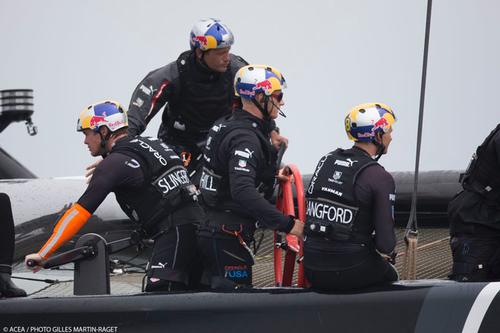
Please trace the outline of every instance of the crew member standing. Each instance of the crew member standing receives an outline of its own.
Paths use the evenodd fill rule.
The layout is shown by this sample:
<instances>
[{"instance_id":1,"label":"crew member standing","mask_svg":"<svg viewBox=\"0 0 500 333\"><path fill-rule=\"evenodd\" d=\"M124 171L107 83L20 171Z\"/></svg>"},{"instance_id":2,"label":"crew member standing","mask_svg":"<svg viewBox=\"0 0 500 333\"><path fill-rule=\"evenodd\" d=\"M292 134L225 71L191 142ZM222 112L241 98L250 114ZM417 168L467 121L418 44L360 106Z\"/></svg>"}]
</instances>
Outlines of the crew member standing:
<instances>
[{"instance_id":1,"label":"crew member standing","mask_svg":"<svg viewBox=\"0 0 500 333\"><path fill-rule=\"evenodd\" d=\"M234 36L230 29L222 22L216 19L202 19L193 26L190 35L190 50L182 53L177 60L151 72L139 83L132 96L129 108L129 134L134 135L141 134L151 119L165 106L162 117L162 123L157 136L170 145L182 157L191 179L197 185L199 181L202 155L201 151L209 129L217 119L231 113L234 105L239 103L239 99L234 95L233 84L234 77L239 68L247 64L242 58L229 52L234 42ZM273 143L278 146L282 142L286 143L287 139L279 135L277 131L272 131Z\"/></svg>"},{"instance_id":2,"label":"crew member standing","mask_svg":"<svg viewBox=\"0 0 500 333\"><path fill-rule=\"evenodd\" d=\"M348 137L356 143L349 149L337 149L322 157L319 162L306 192L307 203L304 248L304 260L305 274L314 289L333 291L341 291L357 289L380 283L398 280L397 270L390 263L395 257L394 249L396 244L394 228L394 216L395 186L393 178L377 161L387 151L392 139L392 126L395 121L394 113L387 105L380 103L370 103L354 106L345 119L345 126Z\"/></svg>"},{"instance_id":3,"label":"crew member standing","mask_svg":"<svg viewBox=\"0 0 500 333\"><path fill-rule=\"evenodd\" d=\"M477 149L472 158L471 162L462 179L463 190L449 204L448 211L451 238L450 242L453 258L452 279L463 282L468 281L500 281L500 123Z\"/></svg>"},{"instance_id":4,"label":"crew member standing","mask_svg":"<svg viewBox=\"0 0 500 333\"><path fill-rule=\"evenodd\" d=\"M253 253L248 246L252 240L257 222L261 226L290 233L302 237L303 223L280 212L268 200L272 194L276 173L276 148L271 144L270 137L272 122L281 112L280 108L284 105L282 89L286 83L280 72L270 66L248 65L239 70L235 78L234 89L242 99L242 109L236 109L233 114L216 122L210 130L204 152L204 165L200 186L209 219L209 223L200 227L199 243L204 257L204 265L210 276L211 289L233 289L239 286L250 286L252 282Z\"/></svg>"},{"instance_id":5,"label":"crew member standing","mask_svg":"<svg viewBox=\"0 0 500 333\"><path fill-rule=\"evenodd\" d=\"M148 266L146 291L168 291L189 289L190 276L198 268L192 266L196 264L196 225L203 221L204 213L197 201L198 192L190 180L181 160L169 146L158 139L138 136L132 137L127 136L127 116L118 102L106 101L91 105L83 110L78 120L77 130L84 133L86 144L92 156L101 155L104 159L97 167L85 193L64 214L58 221L52 235L38 253L26 256L26 262L31 259L39 265L32 269L37 271L46 259L63 244L71 239L86 222L110 192L114 192L117 200L123 210L133 221L137 222L148 237L155 239L151 258Z\"/></svg>"}]
</instances>

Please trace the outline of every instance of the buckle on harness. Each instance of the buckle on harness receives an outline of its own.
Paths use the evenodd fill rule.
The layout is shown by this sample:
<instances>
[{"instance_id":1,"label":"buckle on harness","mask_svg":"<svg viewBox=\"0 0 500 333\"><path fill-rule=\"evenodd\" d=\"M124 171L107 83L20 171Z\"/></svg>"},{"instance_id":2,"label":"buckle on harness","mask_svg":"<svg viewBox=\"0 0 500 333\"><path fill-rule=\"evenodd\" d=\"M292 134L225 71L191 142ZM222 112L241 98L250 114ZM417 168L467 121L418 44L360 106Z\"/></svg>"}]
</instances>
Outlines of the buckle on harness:
<instances>
[{"instance_id":1,"label":"buckle on harness","mask_svg":"<svg viewBox=\"0 0 500 333\"><path fill-rule=\"evenodd\" d=\"M319 234L330 235L332 228L331 226L327 226L315 223L313 223L309 225L309 229L311 232L315 234Z\"/></svg>"},{"instance_id":2,"label":"buckle on harness","mask_svg":"<svg viewBox=\"0 0 500 333\"><path fill-rule=\"evenodd\" d=\"M191 161L191 153L186 151L182 151L180 155L183 164L186 169L189 165Z\"/></svg>"}]
</instances>

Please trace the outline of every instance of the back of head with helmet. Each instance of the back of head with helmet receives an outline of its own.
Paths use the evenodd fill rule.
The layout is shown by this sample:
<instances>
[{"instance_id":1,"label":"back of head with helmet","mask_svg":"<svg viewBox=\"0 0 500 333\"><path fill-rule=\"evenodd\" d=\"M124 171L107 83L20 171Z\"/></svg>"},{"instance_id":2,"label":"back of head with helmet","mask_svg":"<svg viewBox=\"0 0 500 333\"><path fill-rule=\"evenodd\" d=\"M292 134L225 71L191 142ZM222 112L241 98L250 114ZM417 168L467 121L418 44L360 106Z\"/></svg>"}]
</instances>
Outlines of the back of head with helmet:
<instances>
[{"instance_id":1,"label":"back of head with helmet","mask_svg":"<svg viewBox=\"0 0 500 333\"><path fill-rule=\"evenodd\" d=\"M83 110L80 115L77 124L77 131L82 131L85 129L90 129L98 133L100 127L105 126L112 132L114 132L120 129L128 126L127 115L120 103L113 101L101 101L103 102L94 103Z\"/></svg>"},{"instance_id":2,"label":"back of head with helmet","mask_svg":"<svg viewBox=\"0 0 500 333\"><path fill-rule=\"evenodd\" d=\"M375 138L378 132L387 133L396 120L394 113L388 105L381 103L367 103L353 107L345 118L345 129L349 139L358 142L372 142L376 143Z\"/></svg>"},{"instance_id":3,"label":"back of head with helmet","mask_svg":"<svg viewBox=\"0 0 500 333\"><path fill-rule=\"evenodd\" d=\"M251 100L265 116L268 116L267 105L269 101L269 97L276 91L280 91L286 88L286 82L284 76L275 68L265 65L248 65L239 69L235 76L234 83L235 94L245 100ZM255 96L259 93L263 93L265 97L263 107L256 101ZM284 116L283 112L278 108L281 114Z\"/></svg>"},{"instance_id":4,"label":"back of head with helmet","mask_svg":"<svg viewBox=\"0 0 500 333\"><path fill-rule=\"evenodd\" d=\"M212 49L216 49L230 47L234 42L234 36L230 29L223 23L219 20L210 18L208 19L203 19L197 22L193 27L190 34L190 44L191 50L198 48L202 51L206 51Z\"/></svg>"},{"instance_id":5,"label":"back of head with helmet","mask_svg":"<svg viewBox=\"0 0 500 333\"><path fill-rule=\"evenodd\" d=\"M282 74L276 69L270 66L262 65L248 65L239 69L235 76L234 83L235 94L245 99L253 99L257 93L263 93L267 96L269 96L274 92L286 88L286 83Z\"/></svg>"}]
</instances>

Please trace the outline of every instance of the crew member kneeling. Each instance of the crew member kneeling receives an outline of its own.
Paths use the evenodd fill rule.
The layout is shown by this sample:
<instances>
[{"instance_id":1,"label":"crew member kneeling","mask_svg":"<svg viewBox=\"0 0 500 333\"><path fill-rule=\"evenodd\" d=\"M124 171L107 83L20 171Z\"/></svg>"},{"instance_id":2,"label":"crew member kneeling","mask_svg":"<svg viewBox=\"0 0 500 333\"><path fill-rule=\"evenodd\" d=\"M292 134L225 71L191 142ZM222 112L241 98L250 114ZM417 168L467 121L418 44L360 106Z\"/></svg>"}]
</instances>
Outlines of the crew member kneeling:
<instances>
[{"instance_id":1,"label":"crew member kneeling","mask_svg":"<svg viewBox=\"0 0 500 333\"><path fill-rule=\"evenodd\" d=\"M59 219L52 235L38 253L28 255L25 260L33 260L39 265L32 269L37 272L45 260L61 246L72 238L81 228L110 192L114 192L117 200L123 210L133 221L138 222L147 236L154 239L154 248L148 267L146 291L166 291L187 289L196 256L196 226L204 217L204 213L197 201L197 190L191 183L180 159L169 146L157 139L137 136L127 137L127 116L120 104L112 101L104 101L90 106L81 112L76 129L85 135L85 142L92 156L101 155L104 159L97 167L85 192L75 204Z\"/></svg>"},{"instance_id":2,"label":"crew member kneeling","mask_svg":"<svg viewBox=\"0 0 500 333\"><path fill-rule=\"evenodd\" d=\"M204 166L199 188L203 195L203 201L206 206L209 223L200 228L199 242L204 258L204 266L210 276L210 285L212 289L232 289L239 286L250 286L252 282L253 255L248 245L252 241L256 220L263 227L280 230L302 237L303 223L278 211L267 199L272 195L276 172L276 150L270 141L271 121L277 118L280 108L284 104L282 90L285 83L283 76L276 69L266 66L251 65L240 68L235 77L235 91L242 99L243 108L234 110L233 114L216 122L209 133L204 153Z\"/></svg>"},{"instance_id":3,"label":"crew member kneeling","mask_svg":"<svg viewBox=\"0 0 500 333\"><path fill-rule=\"evenodd\" d=\"M306 193L307 204L304 249L304 263L306 276L313 288L322 290L341 291L361 288L380 283L398 280L397 271L384 256L393 261L396 242L394 227L393 207L395 199L395 185L392 176L377 162L381 155L386 154L391 140L392 125L395 121L394 113L388 106L381 103L369 103L357 106L350 111L345 120L346 131L349 139L356 141L351 149L338 149L322 157L317 166Z\"/></svg>"}]
</instances>

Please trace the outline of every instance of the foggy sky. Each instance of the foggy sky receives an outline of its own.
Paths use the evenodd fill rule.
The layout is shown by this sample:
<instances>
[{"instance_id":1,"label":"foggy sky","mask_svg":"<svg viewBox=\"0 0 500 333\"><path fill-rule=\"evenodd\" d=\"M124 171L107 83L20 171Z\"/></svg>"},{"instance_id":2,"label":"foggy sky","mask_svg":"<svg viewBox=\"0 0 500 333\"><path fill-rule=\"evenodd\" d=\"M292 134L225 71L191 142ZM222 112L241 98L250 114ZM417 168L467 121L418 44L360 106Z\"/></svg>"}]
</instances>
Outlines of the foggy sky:
<instances>
[{"instance_id":1,"label":"foggy sky","mask_svg":"<svg viewBox=\"0 0 500 333\"><path fill-rule=\"evenodd\" d=\"M339 146L351 146L344 132L343 119L351 107L360 103L378 101L390 105L398 117L389 154L380 161L390 171L413 170L416 140L425 22L426 0L353 0L292 2L283 0L243 2L225 0L213 1L44 0L11 1L0 0L0 89L31 88L35 91L35 113L33 120L40 132L36 137L29 137L22 122L12 125L0 135L0 145L36 174L43 177L81 175L92 159L83 143L83 135L76 132L76 120L81 110L89 104L103 99L115 99L128 106L133 89L147 73L176 59L181 52L189 48L189 31L198 18L215 17L222 19L234 33L236 40L231 52L242 56L250 63L269 64L281 70L288 83L284 99L287 118L278 119L278 125L291 142L284 160L298 165L303 173L311 173L320 157ZM433 5L421 163L421 170L464 169L475 148L500 120L500 111L497 105L500 50L500 2L493 0L436 0ZM146 134L155 135L161 118L159 114L148 127Z\"/></svg>"}]
</instances>

